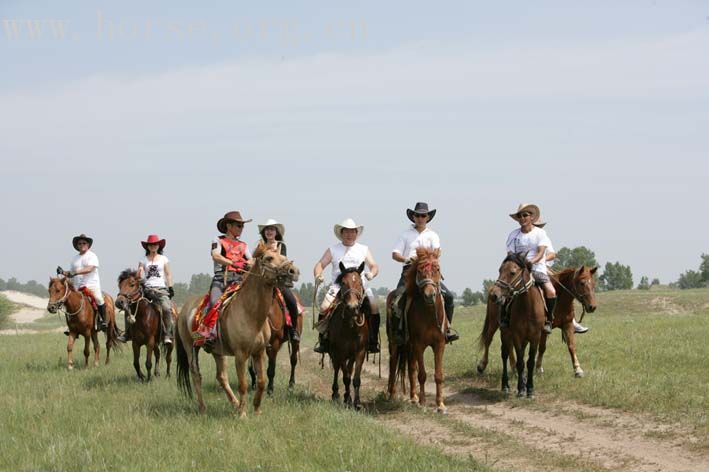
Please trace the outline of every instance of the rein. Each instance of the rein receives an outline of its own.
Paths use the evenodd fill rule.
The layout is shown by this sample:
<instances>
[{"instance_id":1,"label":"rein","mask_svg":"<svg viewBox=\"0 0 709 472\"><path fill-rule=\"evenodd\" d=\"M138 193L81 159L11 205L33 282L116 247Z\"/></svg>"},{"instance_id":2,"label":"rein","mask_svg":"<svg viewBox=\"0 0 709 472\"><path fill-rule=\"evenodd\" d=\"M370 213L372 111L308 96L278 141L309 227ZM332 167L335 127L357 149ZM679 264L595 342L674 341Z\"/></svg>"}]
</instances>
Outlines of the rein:
<instances>
[{"instance_id":1,"label":"rein","mask_svg":"<svg viewBox=\"0 0 709 472\"><path fill-rule=\"evenodd\" d=\"M85 301L85 297L82 292L78 292L81 297L81 303L79 309L73 313L69 313L66 309L65 303L70 293L69 287L68 283L64 282L65 286L65 292L62 298L55 302L48 304L48 308L51 307L58 311L62 311L67 319L73 317L77 315L83 310Z\"/></svg>"},{"instance_id":2,"label":"rein","mask_svg":"<svg viewBox=\"0 0 709 472\"><path fill-rule=\"evenodd\" d=\"M557 281L560 286L576 300L582 305L582 313L579 319L579 323L582 321L586 313L586 305L584 302L584 298L565 286L561 281L557 274L552 275L557 277Z\"/></svg>"},{"instance_id":3,"label":"rein","mask_svg":"<svg viewBox=\"0 0 709 472\"><path fill-rule=\"evenodd\" d=\"M416 267L416 277L415 284L421 293L426 286L433 286L435 290L434 301L434 306L435 308L433 312L437 327L443 333L445 328L446 318L444 313L443 320L439 320L438 314L438 310L436 303L441 294L440 283L433 280L432 278L428 277L421 279L420 276L420 269L431 271L434 271L434 261L421 261Z\"/></svg>"},{"instance_id":4,"label":"rein","mask_svg":"<svg viewBox=\"0 0 709 472\"><path fill-rule=\"evenodd\" d=\"M526 268L523 268L519 275L509 283L502 280L498 278L494 284L498 286L509 291L510 301L517 296L526 292L534 285L534 279L530 276L529 280L525 284L524 279L524 273L528 271Z\"/></svg>"}]
</instances>

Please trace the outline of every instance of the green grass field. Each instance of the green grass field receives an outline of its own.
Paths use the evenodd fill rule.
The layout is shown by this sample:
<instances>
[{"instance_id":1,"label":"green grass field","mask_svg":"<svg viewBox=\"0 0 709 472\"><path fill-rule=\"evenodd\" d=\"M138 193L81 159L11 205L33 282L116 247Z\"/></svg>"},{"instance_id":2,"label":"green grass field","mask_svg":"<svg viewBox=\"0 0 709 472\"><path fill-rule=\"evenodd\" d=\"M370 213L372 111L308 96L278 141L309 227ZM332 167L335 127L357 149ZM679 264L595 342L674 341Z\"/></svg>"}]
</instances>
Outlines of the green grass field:
<instances>
[{"instance_id":1,"label":"green grass field","mask_svg":"<svg viewBox=\"0 0 709 472\"><path fill-rule=\"evenodd\" d=\"M16 307L13 303L8 300L4 295L0 294L0 329L5 328L8 323L9 315L15 311Z\"/></svg>"}]
</instances>

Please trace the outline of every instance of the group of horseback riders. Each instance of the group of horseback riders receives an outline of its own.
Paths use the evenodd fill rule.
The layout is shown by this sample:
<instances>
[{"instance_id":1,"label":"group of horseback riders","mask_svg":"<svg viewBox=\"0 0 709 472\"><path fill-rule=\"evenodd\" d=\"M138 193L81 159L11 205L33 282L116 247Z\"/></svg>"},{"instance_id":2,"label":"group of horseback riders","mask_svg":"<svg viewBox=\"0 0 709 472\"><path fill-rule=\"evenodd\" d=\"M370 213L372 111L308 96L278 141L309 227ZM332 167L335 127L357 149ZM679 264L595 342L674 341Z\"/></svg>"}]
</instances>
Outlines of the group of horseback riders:
<instances>
[{"instance_id":1,"label":"group of horseback riders","mask_svg":"<svg viewBox=\"0 0 709 472\"><path fill-rule=\"evenodd\" d=\"M340 288L337 282L342 267L349 268L364 264L367 268L362 273L362 284L366 291L365 301L362 306L367 316L369 328L368 352L380 352L378 337L380 321L379 306L376 295L366 284L379 274L379 268L369 247L357 241L365 228L349 218L334 226L333 231L338 242L326 249L313 271L317 287L324 281L323 273L330 264L332 281L320 306L318 330L320 339L314 350L322 354L328 351L327 322ZM547 317L544 327L545 332L550 333L556 299L556 293L548 275L547 268L556 256L549 238L543 227L547 224L540 221L540 208L533 204L522 204L510 216L520 225L507 238L506 247L508 252L524 253L532 265L534 281L543 287L547 309ZM208 309L218 302L228 286L242 281L245 273L250 269L252 256L248 246L241 238L244 226L253 220L243 219L239 211L230 211L217 221L217 228L221 234L211 242L211 255L214 265L214 275L210 286ZM439 235L428 226L437 213L424 202L417 202L413 209L406 209L406 215L412 224L401 234L392 251L392 259L403 265L392 308L394 333L397 343L403 343L403 316L406 305L405 274L416 256L417 248L435 249L440 255L441 245ZM167 241L153 234L141 243L146 255L138 262L138 275L143 281L144 295L160 308L163 327L163 343L173 343L174 329L171 298L175 297L169 260L163 253ZM98 329L105 331L108 326L99 275L99 259L91 249L94 240L82 233L72 239L72 246L79 252L72 260L68 272L57 267L57 272L71 279L76 288L86 287L96 302L98 314ZM287 255L284 225L272 218L258 225L261 242L270 248L278 250L283 257ZM290 338L298 342L297 317L303 313L290 287L280 286L280 290L292 321L289 331ZM454 310L453 293L441 282L440 290L448 323L445 341L449 343L458 339L458 334L450 328ZM205 347L208 351L217 336L216 329L206 338ZM126 323L126 330L117 340L124 342L130 339L130 329ZM589 330L574 321L575 332L582 333ZM502 327L508 322L503 311L499 320Z\"/></svg>"}]
</instances>

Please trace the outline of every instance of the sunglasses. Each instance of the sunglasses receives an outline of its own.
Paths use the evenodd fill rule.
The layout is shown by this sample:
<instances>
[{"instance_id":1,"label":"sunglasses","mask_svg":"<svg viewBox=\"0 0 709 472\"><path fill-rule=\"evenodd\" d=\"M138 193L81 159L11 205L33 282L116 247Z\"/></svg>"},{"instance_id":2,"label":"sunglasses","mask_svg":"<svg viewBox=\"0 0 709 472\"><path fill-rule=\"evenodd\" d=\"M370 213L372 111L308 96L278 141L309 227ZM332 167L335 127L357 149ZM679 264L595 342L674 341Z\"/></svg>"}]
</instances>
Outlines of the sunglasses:
<instances>
[{"instance_id":1,"label":"sunglasses","mask_svg":"<svg viewBox=\"0 0 709 472\"><path fill-rule=\"evenodd\" d=\"M238 222L230 222L229 224L233 225L239 228L243 228L244 227L244 223Z\"/></svg>"},{"instance_id":2,"label":"sunglasses","mask_svg":"<svg viewBox=\"0 0 709 472\"><path fill-rule=\"evenodd\" d=\"M531 214L527 212L522 212L524 213L519 213L518 216L520 218L525 218L531 216Z\"/></svg>"},{"instance_id":3,"label":"sunglasses","mask_svg":"<svg viewBox=\"0 0 709 472\"><path fill-rule=\"evenodd\" d=\"M428 218L428 214L414 214L414 218Z\"/></svg>"},{"instance_id":4,"label":"sunglasses","mask_svg":"<svg viewBox=\"0 0 709 472\"><path fill-rule=\"evenodd\" d=\"M79 241L75 244L77 244L77 246L86 245L88 245L88 242L84 241Z\"/></svg>"}]
</instances>

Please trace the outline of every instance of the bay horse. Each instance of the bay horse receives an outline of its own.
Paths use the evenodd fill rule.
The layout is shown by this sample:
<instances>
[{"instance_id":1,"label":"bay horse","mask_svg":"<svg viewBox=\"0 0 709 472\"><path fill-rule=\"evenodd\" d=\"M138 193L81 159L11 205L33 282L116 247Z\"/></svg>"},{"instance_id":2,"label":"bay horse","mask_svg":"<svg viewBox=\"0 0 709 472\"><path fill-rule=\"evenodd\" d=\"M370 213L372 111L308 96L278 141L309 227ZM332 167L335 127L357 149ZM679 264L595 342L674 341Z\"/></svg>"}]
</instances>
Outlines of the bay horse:
<instances>
[{"instance_id":1,"label":"bay horse","mask_svg":"<svg viewBox=\"0 0 709 472\"><path fill-rule=\"evenodd\" d=\"M51 313L64 312L66 322L69 332L67 346L68 362L67 366L70 371L74 368L73 350L75 341L79 336L83 336L85 341L83 353L85 358L85 367L89 367L90 342L93 342L94 354L94 366L98 366L100 358L100 348L95 320L97 316L88 297L81 292L75 289L71 281L62 276L58 277L51 277L48 285L49 301L46 309ZM113 300L108 294L103 293L108 327L106 333L106 357L105 364L109 364L111 348L120 349L117 341L118 333L115 320L115 310Z\"/></svg>"},{"instance_id":2,"label":"bay horse","mask_svg":"<svg viewBox=\"0 0 709 472\"><path fill-rule=\"evenodd\" d=\"M289 352L291 369L289 383L289 388L295 387L295 370L298 360L298 355L300 342L292 340L288 334L288 330L284 308L280 302L274 297L269 313L268 322L271 329L271 336L266 351L268 359L267 375L268 381L266 389L267 394L270 395L274 392L274 382L277 357L281 347L286 344L289 346ZM256 374L253 366L249 366L249 373L251 377L251 387L256 388ZM303 326L303 316L300 314L295 328L300 336L302 334ZM297 293L293 292L295 298L298 306L302 305L301 301Z\"/></svg>"},{"instance_id":3,"label":"bay horse","mask_svg":"<svg viewBox=\"0 0 709 472\"><path fill-rule=\"evenodd\" d=\"M436 385L436 404L438 413L445 413L447 409L443 400L443 357L446 343L445 335L447 328L447 322L440 285L442 279L439 262L440 250L418 247L416 257L412 262L405 276L407 299L405 314L405 345L399 346L395 340L392 314L394 291L387 296L387 328L390 362L388 385L388 394L391 399L396 395L396 380L399 375L404 375L405 367L408 371L411 402L425 405L425 390L426 372L424 362L424 352L427 347L431 347L434 354L434 378ZM416 393L416 375L418 379L419 393Z\"/></svg>"},{"instance_id":4,"label":"bay horse","mask_svg":"<svg viewBox=\"0 0 709 472\"><path fill-rule=\"evenodd\" d=\"M501 355L503 364L502 381L502 389L504 393L509 394L508 358L513 347L516 358L517 381L517 396L534 398L534 377L535 359L540 342L542 330L545 319L545 309L544 300L540 290L534 284L531 262L526 259L526 254L508 253L499 270L499 276L489 296L493 303L497 303L501 309L510 309L510 319L509 326L500 329L502 342ZM527 364L527 378L524 374L524 356L528 344L529 348Z\"/></svg>"},{"instance_id":5,"label":"bay horse","mask_svg":"<svg viewBox=\"0 0 709 472\"><path fill-rule=\"evenodd\" d=\"M342 371L342 376L345 392L343 400L346 405L352 406L357 410L361 409L360 393L361 379L361 373L366 354L369 329L364 304L367 299L361 276L365 266L364 262L358 267L352 267L346 268L341 261L339 267L341 272L335 283L341 287L333 304L335 304L328 323L328 354L331 359L334 371L332 389L332 400L336 402L339 398L339 372ZM354 402L351 395L350 383L354 389Z\"/></svg>"},{"instance_id":6,"label":"bay horse","mask_svg":"<svg viewBox=\"0 0 709 472\"><path fill-rule=\"evenodd\" d=\"M552 327L562 328L562 338L567 345L576 377L583 377L584 373L580 365L576 352L575 333L573 323L575 315L574 310L574 300L579 301L586 312L593 313L597 307L594 275L599 267L582 266L578 268L569 268L556 274L550 273L549 275L557 294L557 300ZM483 349L483 355L477 366L478 373L482 374L488 365L489 348L495 333L499 327L499 306L488 299L486 317L479 339L480 348ZM538 372L543 373L542 361L546 346L547 334L542 332L536 366ZM513 353L510 352L511 363L515 363Z\"/></svg>"},{"instance_id":7,"label":"bay horse","mask_svg":"<svg viewBox=\"0 0 709 472\"><path fill-rule=\"evenodd\" d=\"M241 418L246 417L246 397L247 393L246 368L247 359L251 358L257 377L257 384L253 402L255 415L260 415L260 407L266 382L264 372L265 350L271 335L268 317L273 300L274 288L279 285L297 281L300 272L294 264L276 250L269 249L260 243L253 255L253 266L245 275L239 291L220 312L218 321L221 340L212 352L217 368L216 377L231 404L237 409ZM176 335L177 353L177 378L178 386L186 396L192 397L194 388L200 414L207 412L202 393L202 378L199 368L199 347L194 347L191 329L199 299L194 299L184 305L178 318ZM238 400L229 385L226 356L235 357L239 397Z\"/></svg>"},{"instance_id":8,"label":"bay horse","mask_svg":"<svg viewBox=\"0 0 709 472\"><path fill-rule=\"evenodd\" d=\"M159 306L146 297L144 282L139 278L136 270L126 269L118 277L119 293L116 299L116 306L128 314L132 321L130 329L130 334L133 352L133 365L139 381L146 381L146 377L142 373L140 365L140 352L142 346L146 346L146 357L145 366L147 373L147 382L151 381L151 377L153 370L152 357L155 357L154 377L160 377L160 347L164 329ZM162 344L165 359L168 379L170 374L173 347L172 343ZM176 320L176 314L174 307L171 316Z\"/></svg>"}]
</instances>

